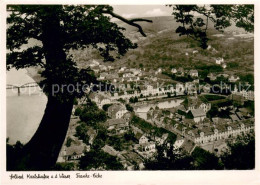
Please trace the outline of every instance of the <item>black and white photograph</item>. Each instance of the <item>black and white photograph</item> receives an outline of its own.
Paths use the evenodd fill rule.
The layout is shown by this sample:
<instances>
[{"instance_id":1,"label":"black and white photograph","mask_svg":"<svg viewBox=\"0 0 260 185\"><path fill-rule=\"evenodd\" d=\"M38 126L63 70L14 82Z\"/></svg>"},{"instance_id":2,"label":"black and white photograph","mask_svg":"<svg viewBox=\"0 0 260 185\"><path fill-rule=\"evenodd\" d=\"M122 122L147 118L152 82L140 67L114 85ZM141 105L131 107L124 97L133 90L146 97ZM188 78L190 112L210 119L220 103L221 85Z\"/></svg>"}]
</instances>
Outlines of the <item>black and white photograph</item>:
<instances>
[{"instance_id":1,"label":"black and white photograph","mask_svg":"<svg viewBox=\"0 0 260 185\"><path fill-rule=\"evenodd\" d=\"M6 103L5 110L6 118L5 141L5 163L2 167L9 175L11 180L17 178L36 179L46 178L44 174L33 173L19 177L19 172L49 172L64 171L63 177L67 178L66 172L77 172L75 178L85 178L87 171L94 178L101 178L103 172L131 171L140 173L154 171L168 172L183 171L252 171L256 170L255 87L255 55L254 32L255 4L176 4L172 3L135 5L93 4L34 4L19 4L15 3L5 4L5 30L0 30L6 33L4 49L5 61L3 73L6 77L4 87Z\"/></svg>"}]
</instances>

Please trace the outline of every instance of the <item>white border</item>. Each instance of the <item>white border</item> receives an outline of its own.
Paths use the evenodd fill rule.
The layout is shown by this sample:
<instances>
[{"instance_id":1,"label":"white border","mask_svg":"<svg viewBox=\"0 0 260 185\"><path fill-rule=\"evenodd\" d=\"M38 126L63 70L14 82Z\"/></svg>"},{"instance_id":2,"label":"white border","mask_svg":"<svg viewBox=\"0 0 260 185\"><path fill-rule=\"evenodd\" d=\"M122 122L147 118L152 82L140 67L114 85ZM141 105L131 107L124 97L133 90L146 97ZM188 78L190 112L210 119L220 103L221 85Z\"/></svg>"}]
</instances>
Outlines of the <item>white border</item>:
<instances>
[{"instance_id":1,"label":"white border","mask_svg":"<svg viewBox=\"0 0 260 185\"><path fill-rule=\"evenodd\" d=\"M1 30L0 39L0 101L1 102L0 109L0 130L1 136L0 147L0 169L1 167L0 183L7 184L61 184L72 184L76 183L85 184L260 184L260 162L259 158L260 154L259 137L259 114L260 107L259 103L260 81L260 76L259 72L260 68L259 59L259 37L258 33L260 33L259 25L260 9L260 3L256 0L244 0L240 1L236 0L198 0L180 1L174 0L170 1L168 0L158 1L144 0L140 1L136 0L123 1L113 0L109 1L99 0L94 1L74 0L69 1L59 0L40 0L36 1L28 0L5 0L0 2L0 26ZM6 4L62 4L110 4L119 5L124 4L128 5L147 4L195 4L255 4L255 35L254 39L255 43L255 56L254 60L255 76L255 99L256 111L255 115L256 145L256 169L247 171L119 171L85 172L89 174L96 173L102 174L103 178L101 179L76 179L76 172L24 172L24 177L28 174L45 174L49 175L62 173L71 175L71 179L45 180L10 180L9 176L12 172L6 172L6 154L5 156L6 148L6 92L5 88L6 80L5 62L6 56L5 48L6 42L6 27L5 23L6 19Z\"/></svg>"}]
</instances>

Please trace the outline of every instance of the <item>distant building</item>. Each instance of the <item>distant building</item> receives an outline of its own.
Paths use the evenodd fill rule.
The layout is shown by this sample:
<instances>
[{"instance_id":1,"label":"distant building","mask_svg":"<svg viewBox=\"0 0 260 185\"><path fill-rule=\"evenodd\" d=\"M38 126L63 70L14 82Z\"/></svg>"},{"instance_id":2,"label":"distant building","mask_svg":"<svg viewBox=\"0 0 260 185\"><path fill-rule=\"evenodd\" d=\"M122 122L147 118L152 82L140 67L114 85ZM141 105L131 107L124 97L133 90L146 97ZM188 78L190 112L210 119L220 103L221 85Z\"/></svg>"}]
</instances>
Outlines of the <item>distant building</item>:
<instances>
[{"instance_id":1,"label":"distant building","mask_svg":"<svg viewBox=\"0 0 260 185\"><path fill-rule=\"evenodd\" d=\"M108 73L103 72L102 74L101 72L99 79L103 80L107 78L108 74Z\"/></svg>"},{"instance_id":2,"label":"distant building","mask_svg":"<svg viewBox=\"0 0 260 185\"><path fill-rule=\"evenodd\" d=\"M236 82L241 78L237 77L239 76L231 75L228 80L228 81L232 83Z\"/></svg>"},{"instance_id":3,"label":"distant building","mask_svg":"<svg viewBox=\"0 0 260 185\"><path fill-rule=\"evenodd\" d=\"M218 58L216 58L216 64L222 65L220 64L224 63L224 59L220 57Z\"/></svg>"},{"instance_id":4,"label":"distant building","mask_svg":"<svg viewBox=\"0 0 260 185\"><path fill-rule=\"evenodd\" d=\"M208 112L211 108L211 103L202 103L199 107L199 109L203 109L204 112Z\"/></svg>"},{"instance_id":5,"label":"distant building","mask_svg":"<svg viewBox=\"0 0 260 185\"><path fill-rule=\"evenodd\" d=\"M191 110L191 112L193 116L194 122L198 123L203 121L206 117L206 114L203 109L199 108L200 109L195 109Z\"/></svg>"},{"instance_id":6,"label":"distant building","mask_svg":"<svg viewBox=\"0 0 260 185\"><path fill-rule=\"evenodd\" d=\"M84 152L86 149L86 148L83 144L81 145L73 145L65 149L65 155L63 157L65 161L78 160L83 156L84 156Z\"/></svg>"},{"instance_id":7,"label":"distant building","mask_svg":"<svg viewBox=\"0 0 260 185\"><path fill-rule=\"evenodd\" d=\"M217 76L212 73L210 73L206 76L212 81L213 81L217 79Z\"/></svg>"},{"instance_id":8,"label":"distant building","mask_svg":"<svg viewBox=\"0 0 260 185\"><path fill-rule=\"evenodd\" d=\"M160 68L158 68L155 72L156 76L157 74L161 74L162 73L162 69Z\"/></svg>"},{"instance_id":9,"label":"distant building","mask_svg":"<svg viewBox=\"0 0 260 185\"><path fill-rule=\"evenodd\" d=\"M202 144L210 142L215 141L222 139L226 139L230 137L235 137L243 133L248 133L253 130L254 130L254 124L252 123L245 123L237 124L237 123L235 124L223 126L222 124L219 125L215 128L206 128L201 130L200 134L196 136L194 142L197 144Z\"/></svg>"},{"instance_id":10,"label":"distant building","mask_svg":"<svg viewBox=\"0 0 260 185\"><path fill-rule=\"evenodd\" d=\"M100 65L99 67L101 71L107 71L109 69L104 65Z\"/></svg>"},{"instance_id":11,"label":"distant building","mask_svg":"<svg viewBox=\"0 0 260 185\"><path fill-rule=\"evenodd\" d=\"M99 66L100 64L97 60L93 59L89 66L92 68L93 67Z\"/></svg>"},{"instance_id":12,"label":"distant building","mask_svg":"<svg viewBox=\"0 0 260 185\"><path fill-rule=\"evenodd\" d=\"M107 122L106 123L108 128L107 129L110 133L119 134L125 133L129 128L129 122L122 118L118 119L111 119L107 120Z\"/></svg>"},{"instance_id":13,"label":"distant building","mask_svg":"<svg viewBox=\"0 0 260 185\"><path fill-rule=\"evenodd\" d=\"M96 93L91 93L89 96L90 99L95 102L100 109L104 106L102 105L109 104L111 103L111 100L106 96Z\"/></svg>"},{"instance_id":14,"label":"distant building","mask_svg":"<svg viewBox=\"0 0 260 185\"><path fill-rule=\"evenodd\" d=\"M189 73L190 76L193 77L198 77L198 71L196 70L190 70Z\"/></svg>"},{"instance_id":15,"label":"distant building","mask_svg":"<svg viewBox=\"0 0 260 185\"><path fill-rule=\"evenodd\" d=\"M198 52L198 50L193 50L193 54L199 53Z\"/></svg>"},{"instance_id":16,"label":"distant building","mask_svg":"<svg viewBox=\"0 0 260 185\"><path fill-rule=\"evenodd\" d=\"M243 90L239 93L241 93L243 97L247 100L249 100L253 101L254 99L254 91L249 90L251 91L249 91Z\"/></svg>"},{"instance_id":17,"label":"distant building","mask_svg":"<svg viewBox=\"0 0 260 185\"><path fill-rule=\"evenodd\" d=\"M127 111L125 106L121 104L115 104L111 105L108 109L108 116L113 119L118 119L122 118L125 113L127 112L129 111Z\"/></svg>"},{"instance_id":18,"label":"distant building","mask_svg":"<svg viewBox=\"0 0 260 185\"><path fill-rule=\"evenodd\" d=\"M106 145L102 148L103 151L113 156L117 156L119 153L119 151L115 150L112 146Z\"/></svg>"},{"instance_id":19,"label":"distant building","mask_svg":"<svg viewBox=\"0 0 260 185\"><path fill-rule=\"evenodd\" d=\"M149 139L144 135L142 135L139 139L139 144L145 144L149 142Z\"/></svg>"},{"instance_id":20,"label":"distant building","mask_svg":"<svg viewBox=\"0 0 260 185\"><path fill-rule=\"evenodd\" d=\"M176 74L177 73L177 69L176 68L172 68L171 71L172 74Z\"/></svg>"}]
</instances>

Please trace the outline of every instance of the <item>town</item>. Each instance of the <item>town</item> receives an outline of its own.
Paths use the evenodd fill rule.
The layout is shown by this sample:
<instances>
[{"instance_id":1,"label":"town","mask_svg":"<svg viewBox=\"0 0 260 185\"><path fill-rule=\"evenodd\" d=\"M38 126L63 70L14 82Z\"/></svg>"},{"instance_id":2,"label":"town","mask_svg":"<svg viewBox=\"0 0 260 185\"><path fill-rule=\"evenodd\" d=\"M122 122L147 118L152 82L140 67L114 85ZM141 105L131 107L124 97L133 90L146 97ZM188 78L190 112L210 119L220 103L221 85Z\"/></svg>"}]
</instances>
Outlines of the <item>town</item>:
<instances>
[{"instance_id":1,"label":"town","mask_svg":"<svg viewBox=\"0 0 260 185\"><path fill-rule=\"evenodd\" d=\"M234 140L239 136L248 134L254 136L254 88L252 83L234 74L226 73L222 70L205 74L204 69L187 69L180 67L159 68L155 70L148 70L144 68L118 67L103 64L98 59L90 60L89 67L93 70L99 81L109 84L113 87L111 91L87 89L87 97L77 100L73 109L73 114L67 135L58 159L57 163L72 163L75 169L80 169L78 164L80 159L91 150L95 149L114 157L121 164L125 170L140 170L145 169L145 161L154 158L158 146L166 145L168 149L172 146L172 152L191 154L195 150L200 148L219 157L227 148L227 143ZM212 63L219 68L225 69L227 65L223 58L219 57L214 59ZM200 51L194 50L189 53L183 55L195 55ZM96 167L89 167L88 170L96 170ZM98 170L107 169L99 166Z\"/></svg>"}]
</instances>

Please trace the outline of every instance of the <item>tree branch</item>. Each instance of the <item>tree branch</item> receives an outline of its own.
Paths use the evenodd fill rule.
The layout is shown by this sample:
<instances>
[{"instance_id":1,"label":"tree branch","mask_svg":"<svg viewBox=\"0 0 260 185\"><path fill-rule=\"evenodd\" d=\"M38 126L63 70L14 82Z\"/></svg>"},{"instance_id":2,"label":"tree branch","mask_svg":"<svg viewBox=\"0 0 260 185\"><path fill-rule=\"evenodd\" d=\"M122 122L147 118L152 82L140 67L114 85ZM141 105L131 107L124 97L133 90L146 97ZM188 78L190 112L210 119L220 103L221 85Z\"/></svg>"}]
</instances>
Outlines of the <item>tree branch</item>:
<instances>
[{"instance_id":1,"label":"tree branch","mask_svg":"<svg viewBox=\"0 0 260 185\"><path fill-rule=\"evenodd\" d=\"M101 10L101 13L103 13L111 15L111 16L116 18L128 24L138 28L138 30L145 38L146 36L146 35L143 30L141 26L140 25L135 23L136 22L148 22L152 23L152 20L143 19L139 18L131 19L129 20L109 10Z\"/></svg>"}]
</instances>

